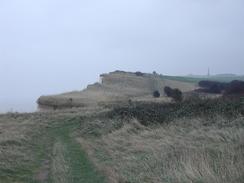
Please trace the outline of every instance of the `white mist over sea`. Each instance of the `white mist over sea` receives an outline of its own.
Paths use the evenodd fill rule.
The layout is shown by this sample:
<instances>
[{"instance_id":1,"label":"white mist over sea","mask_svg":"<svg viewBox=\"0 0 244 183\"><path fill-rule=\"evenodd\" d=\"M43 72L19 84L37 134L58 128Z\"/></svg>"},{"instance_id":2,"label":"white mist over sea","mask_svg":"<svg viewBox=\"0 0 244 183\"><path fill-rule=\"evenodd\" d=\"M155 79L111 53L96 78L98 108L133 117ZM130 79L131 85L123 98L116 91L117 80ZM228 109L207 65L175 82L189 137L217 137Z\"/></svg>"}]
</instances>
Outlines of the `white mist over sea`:
<instances>
[{"instance_id":1,"label":"white mist over sea","mask_svg":"<svg viewBox=\"0 0 244 183\"><path fill-rule=\"evenodd\" d=\"M0 98L0 113L15 112L35 112L37 109L37 105L36 100L38 100L34 97L29 97L31 98Z\"/></svg>"}]
</instances>

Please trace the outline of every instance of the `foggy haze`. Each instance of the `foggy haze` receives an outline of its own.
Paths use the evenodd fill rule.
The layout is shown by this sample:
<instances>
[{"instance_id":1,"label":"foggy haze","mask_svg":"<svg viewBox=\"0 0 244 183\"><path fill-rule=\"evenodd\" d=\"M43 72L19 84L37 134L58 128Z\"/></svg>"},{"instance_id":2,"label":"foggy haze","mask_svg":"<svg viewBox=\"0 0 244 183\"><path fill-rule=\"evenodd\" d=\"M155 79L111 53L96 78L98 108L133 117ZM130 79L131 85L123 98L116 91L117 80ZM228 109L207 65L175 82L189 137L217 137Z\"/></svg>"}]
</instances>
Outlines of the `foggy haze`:
<instances>
[{"instance_id":1,"label":"foggy haze","mask_svg":"<svg viewBox=\"0 0 244 183\"><path fill-rule=\"evenodd\" d=\"M33 111L36 105L35 101L41 95L55 94L75 90L81 90L88 84L97 81L99 74L116 70L151 72L155 70L159 73L169 75L206 74L209 67L212 74L225 73L243 74L244 62L244 0L115 0L92 0L88 1L78 0L0 0L0 111L16 110L21 111Z\"/></svg>"}]
</instances>

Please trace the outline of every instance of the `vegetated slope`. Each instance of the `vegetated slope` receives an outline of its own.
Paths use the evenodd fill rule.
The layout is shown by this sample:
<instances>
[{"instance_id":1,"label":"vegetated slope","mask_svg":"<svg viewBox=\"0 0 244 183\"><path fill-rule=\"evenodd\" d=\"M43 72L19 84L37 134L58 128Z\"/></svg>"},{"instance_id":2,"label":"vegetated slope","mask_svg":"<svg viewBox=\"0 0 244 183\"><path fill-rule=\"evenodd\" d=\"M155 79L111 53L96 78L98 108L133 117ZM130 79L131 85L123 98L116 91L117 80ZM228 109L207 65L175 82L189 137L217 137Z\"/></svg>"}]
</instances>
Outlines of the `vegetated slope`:
<instances>
[{"instance_id":1,"label":"vegetated slope","mask_svg":"<svg viewBox=\"0 0 244 183\"><path fill-rule=\"evenodd\" d=\"M123 101L130 99L141 97L147 98L149 95L152 99L152 94L154 90L158 90L162 95L164 92L164 87L169 86L173 88L178 88L183 91L190 91L195 89L195 85L191 83L170 80L161 78L157 75L141 73L142 74L118 71L107 74L101 75L101 82L90 85L83 91L78 91L66 93L58 95L48 96L41 96L38 100L39 107L43 109L48 107L55 108L60 108L81 107L88 106L97 105L105 103Z\"/></svg>"},{"instance_id":2,"label":"vegetated slope","mask_svg":"<svg viewBox=\"0 0 244 183\"><path fill-rule=\"evenodd\" d=\"M86 122L81 123L80 132L80 142L87 150L91 158L104 170L110 181L115 183L120 182L146 183L150 182L155 183L161 182L170 183L180 183L185 182L200 183L242 183L244 179L244 106L239 100L219 99L214 99L186 101L180 104L138 104L126 107L119 107L105 114L82 119Z\"/></svg>"},{"instance_id":3,"label":"vegetated slope","mask_svg":"<svg viewBox=\"0 0 244 183\"><path fill-rule=\"evenodd\" d=\"M106 182L105 178L101 172L97 170L93 163L88 158L85 150L79 144L74 133L80 127L80 122L76 116L71 112L63 112L59 113L40 113L24 114L12 113L0 115L0 183L11 183L15 182L22 183L80 183L85 182L89 183ZM91 112L95 114L95 109L90 111L78 111L83 114Z\"/></svg>"},{"instance_id":4,"label":"vegetated slope","mask_svg":"<svg viewBox=\"0 0 244 183\"><path fill-rule=\"evenodd\" d=\"M179 183L185 182L200 183L244 183L244 104L237 98L220 98L210 99L192 98L179 103L156 103L134 102L130 105L108 109L100 108L84 108L27 114L8 113L10 114L0 115L0 182L7 183L17 182L22 183L64 182L71 183L80 183L84 182L97 183L107 182L114 183L146 183L150 182Z\"/></svg>"}]
</instances>

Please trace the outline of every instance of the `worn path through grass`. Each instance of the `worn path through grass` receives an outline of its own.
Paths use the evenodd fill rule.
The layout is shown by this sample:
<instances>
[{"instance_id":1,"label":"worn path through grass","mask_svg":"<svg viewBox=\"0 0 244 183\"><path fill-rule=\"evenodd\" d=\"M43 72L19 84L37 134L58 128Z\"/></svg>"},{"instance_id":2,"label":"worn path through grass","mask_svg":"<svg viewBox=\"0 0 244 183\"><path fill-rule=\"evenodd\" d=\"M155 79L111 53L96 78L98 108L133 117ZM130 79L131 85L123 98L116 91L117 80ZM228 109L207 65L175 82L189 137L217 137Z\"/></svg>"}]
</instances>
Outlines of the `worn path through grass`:
<instances>
[{"instance_id":1,"label":"worn path through grass","mask_svg":"<svg viewBox=\"0 0 244 183\"><path fill-rule=\"evenodd\" d=\"M85 151L77 141L74 134L80 125L80 118L71 116L59 115L53 115L34 113L32 114L8 114L0 116L0 183L80 183L101 183L105 182L105 178L90 161Z\"/></svg>"},{"instance_id":2,"label":"worn path through grass","mask_svg":"<svg viewBox=\"0 0 244 183\"><path fill-rule=\"evenodd\" d=\"M72 183L101 183L105 182L104 176L100 174L89 160L86 153L82 149L73 136L72 133L77 127L77 123L73 123L69 124L65 124L57 127L50 130L50 133L54 138L52 157L50 169L51 169L50 179L49 181L53 183L67 183L65 182Z\"/></svg>"}]
</instances>

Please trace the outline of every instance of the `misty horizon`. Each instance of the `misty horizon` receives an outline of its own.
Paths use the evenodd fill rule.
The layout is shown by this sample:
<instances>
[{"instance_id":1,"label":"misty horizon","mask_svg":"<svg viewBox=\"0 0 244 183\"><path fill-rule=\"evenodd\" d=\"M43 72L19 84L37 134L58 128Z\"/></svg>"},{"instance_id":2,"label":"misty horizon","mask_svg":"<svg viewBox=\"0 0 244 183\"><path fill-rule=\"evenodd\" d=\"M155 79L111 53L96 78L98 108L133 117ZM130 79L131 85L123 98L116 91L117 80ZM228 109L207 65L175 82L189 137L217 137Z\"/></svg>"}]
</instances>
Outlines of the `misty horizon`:
<instances>
[{"instance_id":1,"label":"misty horizon","mask_svg":"<svg viewBox=\"0 0 244 183\"><path fill-rule=\"evenodd\" d=\"M71 88L66 90L60 91L57 90L52 93L43 93L39 95L27 97L24 98L20 96L15 97L11 96L11 98L8 98L4 96L0 98L1 99L0 114L2 113L11 112L33 112L39 109L38 108L37 100L40 96L45 95L50 95L59 94L72 91L81 91L87 87L87 85L92 84L99 81L98 77L94 82L90 83L89 82L86 86L79 88L75 88L71 89ZM207 74L203 75L191 74L187 74L189 75L181 75L184 76L193 76L197 77L197 76L201 77L208 76ZM217 74L210 75L212 76L225 74L223 75L230 74L232 75L232 73L221 73ZM128 72L135 72L133 71L125 71ZM156 74L162 74L160 73L156 72L158 73ZM237 76L239 75L235 74L233 74ZM240 75L238 76L242 76L244 75Z\"/></svg>"},{"instance_id":2,"label":"misty horizon","mask_svg":"<svg viewBox=\"0 0 244 183\"><path fill-rule=\"evenodd\" d=\"M244 75L244 35L243 12L244 4L243 0L229 1L225 0L221 1L165 0L136 0L132 1L126 0L79 1L75 0L67 1L63 0L57 1L39 0L35 1L27 0L20 1L16 0L6 1L0 1L0 81L1 85L0 96L0 111L34 111L36 99L42 95L56 94L74 90L82 90L89 84L98 81L100 74L120 70L135 72L139 71L149 73L156 72L165 75L207 75L209 67L211 75L228 73Z\"/></svg>"}]
</instances>

